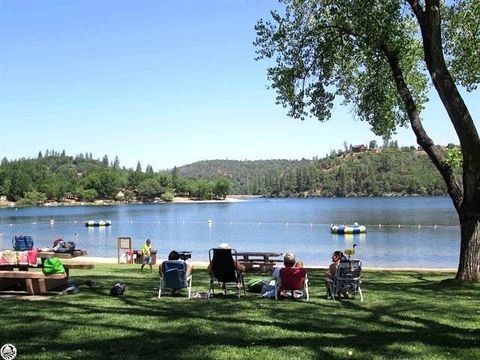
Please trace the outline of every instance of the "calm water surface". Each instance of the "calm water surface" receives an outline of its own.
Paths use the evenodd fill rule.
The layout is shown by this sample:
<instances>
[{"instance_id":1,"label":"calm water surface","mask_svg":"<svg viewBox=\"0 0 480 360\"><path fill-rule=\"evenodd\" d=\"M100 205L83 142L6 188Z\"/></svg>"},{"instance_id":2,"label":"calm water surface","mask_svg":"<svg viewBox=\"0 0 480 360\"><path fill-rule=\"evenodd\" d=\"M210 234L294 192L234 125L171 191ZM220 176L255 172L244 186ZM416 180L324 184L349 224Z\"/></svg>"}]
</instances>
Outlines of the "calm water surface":
<instances>
[{"instance_id":1,"label":"calm water surface","mask_svg":"<svg viewBox=\"0 0 480 360\"><path fill-rule=\"evenodd\" d=\"M71 240L78 233L77 247L88 250L89 255L117 257L116 240L118 236L132 236L135 249L139 248L147 237L151 239L161 258L165 257L171 249L190 250L195 261L208 261L208 250L222 242L227 242L238 251L292 251L308 265L327 265L333 250L343 250L357 244L357 256L367 266L420 267L457 267L458 262L460 234L457 216L450 199L445 197L412 197L404 198L259 199L227 203L162 204L95 207L67 207L0 209L0 249L11 248L11 240L14 235L24 234L33 235L36 247L49 247L56 238ZM355 222L367 225L367 234L351 236L331 235L329 229L331 223L344 223L349 224ZM112 221L112 226L104 228L86 228L83 222L93 219L107 219Z\"/></svg>"}]
</instances>

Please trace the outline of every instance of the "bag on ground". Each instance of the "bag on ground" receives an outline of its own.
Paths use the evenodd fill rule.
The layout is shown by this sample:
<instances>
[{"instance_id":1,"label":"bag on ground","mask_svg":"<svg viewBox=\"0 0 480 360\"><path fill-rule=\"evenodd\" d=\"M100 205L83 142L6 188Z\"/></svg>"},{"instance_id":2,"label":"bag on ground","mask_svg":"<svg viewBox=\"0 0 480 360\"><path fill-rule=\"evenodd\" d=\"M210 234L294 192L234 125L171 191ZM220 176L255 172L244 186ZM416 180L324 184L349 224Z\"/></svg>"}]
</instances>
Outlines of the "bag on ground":
<instances>
[{"instance_id":1,"label":"bag on ground","mask_svg":"<svg viewBox=\"0 0 480 360\"><path fill-rule=\"evenodd\" d=\"M116 283L112 288L110 291L110 295L116 297L123 295L126 289L126 285L121 283Z\"/></svg>"},{"instance_id":2,"label":"bag on ground","mask_svg":"<svg viewBox=\"0 0 480 360\"><path fill-rule=\"evenodd\" d=\"M249 292L256 293L261 293L262 291L263 285L264 287L265 281L261 278L253 278L247 282L247 289Z\"/></svg>"}]
</instances>

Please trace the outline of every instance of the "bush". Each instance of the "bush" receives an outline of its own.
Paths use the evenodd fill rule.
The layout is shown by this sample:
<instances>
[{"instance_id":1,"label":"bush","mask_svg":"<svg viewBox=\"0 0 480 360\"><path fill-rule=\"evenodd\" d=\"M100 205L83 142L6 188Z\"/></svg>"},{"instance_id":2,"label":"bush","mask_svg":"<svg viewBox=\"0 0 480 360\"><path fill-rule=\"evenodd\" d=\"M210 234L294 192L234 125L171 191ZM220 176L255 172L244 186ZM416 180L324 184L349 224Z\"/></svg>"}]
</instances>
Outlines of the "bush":
<instances>
[{"instance_id":1,"label":"bush","mask_svg":"<svg viewBox=\"0 0 480 360\"><path fill-rule=\"evenodd\" d=\"M161 195L161 199L166 202L170 202L173 201L174 197L174 194L173 193L168 191Z\"/></svg>"}]
</instances>

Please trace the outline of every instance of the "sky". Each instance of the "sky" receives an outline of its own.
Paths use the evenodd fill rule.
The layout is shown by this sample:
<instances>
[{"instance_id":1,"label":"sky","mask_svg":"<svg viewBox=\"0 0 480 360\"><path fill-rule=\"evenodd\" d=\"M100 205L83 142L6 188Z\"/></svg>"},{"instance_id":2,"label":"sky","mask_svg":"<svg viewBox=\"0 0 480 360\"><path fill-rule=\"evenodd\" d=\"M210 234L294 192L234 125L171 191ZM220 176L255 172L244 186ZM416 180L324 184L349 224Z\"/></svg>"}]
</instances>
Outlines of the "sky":
<instances>
[{"instance_id":1,"label":"sky","mask_svg":"<svg viewBox=\"0 0 480 360\"><path fill-rule=\"evenodd\" d=\"M285 109L275 103L275 92L269 88L265 70L269 64L265 61L255 61L255 24L260 18L270 19L270 9L278 9L280 5L274 0L186 0L166 1L144 0L44 0L40 1L2 0L0 4L0 158L14 159L35 157L46 150L65 151L67 155L92 153L94 158L119 158L121 166L135 168L139 160L144 170L150 164L156 172L202 160L225 159L236 160L321 158L334 149L342 149L344 143L368 145L370 139L382 144L382 139L373 135L368 124L355 120L349 108L337 106L330 121L322 123L312 118L302 121L287 117ZM436 144L458 143L453 127L436 96L433 92L423 116L426 130ZM480 105L475 93L465 94L465 99L478 128L480 128ZM393 138L402 146L417 145L412 129L400 129Z\"/></svg>"}]
</instances>

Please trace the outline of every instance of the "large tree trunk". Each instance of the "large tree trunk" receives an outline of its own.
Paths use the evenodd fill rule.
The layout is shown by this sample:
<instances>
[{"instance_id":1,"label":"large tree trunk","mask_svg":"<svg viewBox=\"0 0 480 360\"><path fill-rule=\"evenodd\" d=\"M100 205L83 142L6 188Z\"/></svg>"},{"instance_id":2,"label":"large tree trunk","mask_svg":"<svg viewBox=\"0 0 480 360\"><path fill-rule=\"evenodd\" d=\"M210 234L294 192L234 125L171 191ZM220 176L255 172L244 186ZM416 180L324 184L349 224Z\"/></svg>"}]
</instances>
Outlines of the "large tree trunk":
<instances>
[{"instance_id":1,"label":"large tree trunk","mask_svg":"<svg viewBox=\"0 0 480 360\"><path fill-rule=\"evenodd\" d=\"M466 215L460 215L461 234L460 257L456 279L460 281L478 281L480 278L480 218L478 215L473 217ZM477 215L480 202L480 199L476 199L476 204L471 205L477 208Z\"/></svg>"},{"instance_id":2,"label":"large tree trunk","mask_svg":"<svg viewBox=\"0 0 480 360\"><path fill-rule=\"evenodd\" d=\"M459 215L461 230L460 259L456 279L462 281L480 281L480 139L472 118L447 68L442 48L440 8L439 0L426 0L423 9L417 0L408 0L415 14L421 29L426 64L434 86L446 110L458 136L462 150L463 158L463 185L462 189L452 174L453 170L443 159L443 155L432 150L434 144L426 135L415 108L408 110L413 129L417 136L417 141L427 153L443 176L454 205ZM407 92L407 96L401 96L407 105L412 101L407 87L396 79L398 88ZM392 59L396 60L395 53ZM391 66L393 61L389 59Z\"/></svg>"},{"instance_id":3,"label":"large tree trunk","mask_svg":"<svg viewBox=\"0 0 480 360\"><path fill-rule=\"evenodd\" d=\"M480 168L467 170L464 167L463 188L474 189L473 191L463 191L450 165L446 163L441 150L435 147L434 143L428 136L422 125L416 105L409 89L404 80L402 72L400 68L398 56L391 52L386 48L382 48L388 60L401 97L406 106L412 128L417 138L417 141L427 153L441 174L447 186L448 192L458 213L461 230L460 257L456 279L460 281L480 281L480 196L477 194L478 190L478 174ZM480 156L478 152L476 156Z\"/></svg>"},{"instance_id":4,"label":"large tree trunk","mask_svg":"<svg viewBox=\"0 0 480 360\"><path fill-rule=\"evenodd\" d=\"M459 215L461 230L460 257L456 279L460 281L480 281L480 189L479 182L480 166L474 168L469 164L477 163L480 156L480 152L469 153L469 159L464 159L463 174L463 190L450 165L445 161L442 151L436 148L423 127L416 104L408 87L404 80L403 74L399 64L399 58L397 54L386 47L381 48L389 62L400 95L405 104L412 128L419 144L427 153L441 174L447 186L448 192Z\"/></svg>"}]
</instances>

